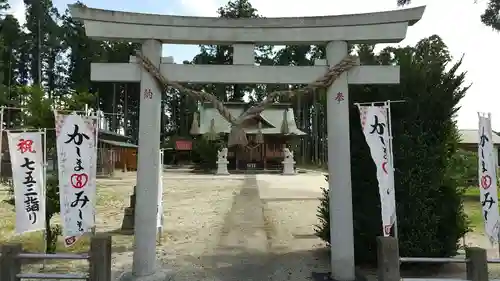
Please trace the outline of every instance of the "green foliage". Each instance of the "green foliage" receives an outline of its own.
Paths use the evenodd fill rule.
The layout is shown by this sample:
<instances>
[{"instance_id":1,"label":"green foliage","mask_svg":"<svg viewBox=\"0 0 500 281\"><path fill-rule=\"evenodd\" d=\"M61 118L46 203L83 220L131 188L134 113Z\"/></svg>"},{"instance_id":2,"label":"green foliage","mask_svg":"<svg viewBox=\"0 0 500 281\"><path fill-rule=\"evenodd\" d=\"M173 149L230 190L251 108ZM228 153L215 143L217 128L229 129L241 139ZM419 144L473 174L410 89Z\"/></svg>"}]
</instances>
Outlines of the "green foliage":
<instances>
[{"instance_id":1,"label":"green foliage","mask_svg":"<svg viewBox=\"0 0 500 281\"><path fill-rule=\"evenodd\" d=\"M203 137L199 137L194 141L193 146L193 161L195 164L197 169L202 169L200 170L208 171L212 170L216 168L216 164L218 152L224 145L224 142L221 140L210 141Z\"/></svg>"},{"instance_id":2,"label":"green foliage","mask_svg":"<svg viewBox=\"0 0 500 281\"><path fill-rule=\"evenodd\" d=\"M56 245L58 240L58 236L62 235L62 230L60 225L55 225L51 226L50 221L54 215L60 212L59 187L58 176L57 171L47 176L46 193L46 230L47 244L46 253L54 253L56 250Z\"/></svg>"},{"instance_id":3,"label":"green foliage","mask_svg":"<svg viewBox=\"0 0 500 281\"><path fill-rule=\"evenodd\" d=\"M320 199L320 203L317 210L317 217L319 222L314 228L316 236L329 243L330 241L330 224L329 199L329 195L328 188L322 188L322 196L318 199ZM325 175L325 181L328 182L328 175Z\"/></svg>"},{"instance_id":4,"label":"green foliage","mask_svg":"<svg viewBox=\"0 0 500 281\"><path fill-rule=\"evenodd\" d=\"M395 182L400 248L400 256L421 256L434 257L451 256L456 253L458 240L468 231L467 222L462 206L460 182L454 174L456 171L450 163L455 159L458 148L458 132L452 118L458 109L457 104L468 88L463 86L465 74L456 72L462 61L446 68L451 59L446 46L438 36L432 36L420 41L415 47L395 48L386 48L377 57L373 53L373 47L361 46L357 49L364 63L373 64L399 64L401 68L401 84L393 86L352 86L350 103L357 102L392 100L405 100L404 103L391 105L394 155L395 159ZM380 203L375 167L361 129L359 114L356 110L351 110L350 117L351 159L355 252L357 262L374 262L376 258L376 236L381 235ZM317 235L326 241L330 239L328 229L328 203L327 192L325 191L318 214L321 223L317 228Z\"/></svg>"},{"instance_id":5,"label":"green foliage","mask_svg":"<svg viewBox=\"0 0 500 281\"><path fill-rule=\"evenodd\" d=\"M452 157L449 164L450 176L455 180L459 186L465 187L473 185L477 185L478 181L478 161L477 152L473 152L461 149L458 149L456 153Z\"/></svg>"}]
</instances>

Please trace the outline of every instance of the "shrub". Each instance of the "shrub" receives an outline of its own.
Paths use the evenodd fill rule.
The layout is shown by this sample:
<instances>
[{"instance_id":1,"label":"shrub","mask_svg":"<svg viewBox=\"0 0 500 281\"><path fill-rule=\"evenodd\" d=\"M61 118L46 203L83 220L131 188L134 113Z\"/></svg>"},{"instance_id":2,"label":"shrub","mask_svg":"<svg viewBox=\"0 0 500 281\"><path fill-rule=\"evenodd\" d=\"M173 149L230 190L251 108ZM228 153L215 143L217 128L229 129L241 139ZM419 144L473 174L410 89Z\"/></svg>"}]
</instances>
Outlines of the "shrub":
<instances>
[{"instance_id":1,"label":"shrub","mask_svg":"<svg viewBox=\"0 0 500 281\"><path fill-rule=\"evenodd\" d=\"M459 185L464 187L478 184L478 161L477 152L466 151L462 149L458 149L457 153L454 154L451 160L449 165L451 176L456 180Z\"/></svg>"},{"instance_id":2,"label":"shrub","mask_svg":"<svg viewBox=\"0 0 500 281\"><path fill-rule=\"evenodd\" d=\"M195 164L197 169L202 169L200 170L208 171L212 170L216 168L216 162L218 158L218 151L223 147L224 143L222 140L216 140L212 141L202 137L196 139L193 143L193 150L192 159Z\"/></svg>"}]
</instances>

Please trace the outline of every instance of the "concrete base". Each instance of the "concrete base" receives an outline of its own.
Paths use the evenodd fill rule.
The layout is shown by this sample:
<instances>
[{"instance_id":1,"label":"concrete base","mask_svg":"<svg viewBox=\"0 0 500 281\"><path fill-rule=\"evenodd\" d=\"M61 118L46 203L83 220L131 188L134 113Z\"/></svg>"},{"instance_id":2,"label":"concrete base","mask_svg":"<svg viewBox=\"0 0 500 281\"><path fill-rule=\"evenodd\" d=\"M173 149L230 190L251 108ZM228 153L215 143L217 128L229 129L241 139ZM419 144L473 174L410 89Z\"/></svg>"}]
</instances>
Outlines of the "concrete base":
<instances>
[{"instance_id":1,"label":"concrete base","mask_svg":"<svg viewBox=\"0 0 500 281\"><path fill-rule=\"evenodd\" d=\"M227 170L227 166L229 162L229 161L225 160L227 161L217 161L217 168L216 175L229 175L228 168Z\"/></svg>"},{"instance_id":2,"label":"concrete base","mask_svg":"<svg viewBox=\"0 0 500 281\"><path fill-rule=\"evenodd\" d=\"M295 161L291 162L286 162L284 161L282 162L283 166L283 175L296 175L294 167Z\"/></svg>"},{"instance_id":3,"label":"concrete base","mask_svg":"<svg viewBox=\"0 0 500 281\"><path fill-rule=\"evenodd\" d=\"M143 276L139 277L132 274L132 272L125 272L120 275L117 280L118 281L169 281L173 280L173 274L172 270L160 269L157 270L157 271L152 274L147 276Z\"/></svg>"}]
</instances>

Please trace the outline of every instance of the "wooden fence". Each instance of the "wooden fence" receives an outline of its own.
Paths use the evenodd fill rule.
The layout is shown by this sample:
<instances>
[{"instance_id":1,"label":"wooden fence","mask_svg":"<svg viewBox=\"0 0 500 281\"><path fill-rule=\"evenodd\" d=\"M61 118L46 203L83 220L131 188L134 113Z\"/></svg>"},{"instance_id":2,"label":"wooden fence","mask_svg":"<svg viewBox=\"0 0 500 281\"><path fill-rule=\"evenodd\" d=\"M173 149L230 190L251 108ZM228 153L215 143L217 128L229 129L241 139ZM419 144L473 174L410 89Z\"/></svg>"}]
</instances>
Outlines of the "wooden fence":
<instances>
[{"instance_id":1,"label":"wooden fence","mask_svg":"<svg viewBox=\"0 0 500 281\"><path fill-rule=\"evenodd\" d=\"M80 254L56 254L28 253L22 252L22 244L7 244L1 245L0 266L0 281L18 281L24 279L42 279L46 280L63 279L73 279L93 281L111 281L111 236L107 235L95 235L91 240L90 249L88 253ZM67 273L63 274L43 273L22 273L22 264L24 260L31 260L88 260L89 264L89 269L87 273Z\"/></svg>"},{"instance_id":2,"label":"wooden fence","mask_svg":"<svg viewBox=\"0 0 500 281\"><path fill-rule=\"evenodd\" d=\"M400 263L425 263L434 264L457 263L466 263L466 280L479 281L489 281L488 264L492 263L496 264L500 263L500 259L488 259L486 250L478 247L470 247L466 248L466 257L433 258L427 257L399 257L398 240L393 237L377 237L378 267L378 281L425 281L429 280L438 281L458 281L462 279L436 278L401 278L400 269Z\"/></svg>"}]
</instances>

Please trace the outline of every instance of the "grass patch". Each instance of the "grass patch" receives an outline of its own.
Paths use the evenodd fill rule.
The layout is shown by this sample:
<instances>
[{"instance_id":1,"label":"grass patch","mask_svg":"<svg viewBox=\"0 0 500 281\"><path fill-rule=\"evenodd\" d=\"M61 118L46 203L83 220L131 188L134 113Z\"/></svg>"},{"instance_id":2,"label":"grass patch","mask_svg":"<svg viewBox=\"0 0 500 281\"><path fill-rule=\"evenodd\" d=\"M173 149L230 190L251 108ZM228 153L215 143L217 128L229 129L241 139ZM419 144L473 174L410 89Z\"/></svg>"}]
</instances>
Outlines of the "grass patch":
<instances>
[{"instance_id":1,"label":"grass patch","mask_svg":"<svg viewBox=\"0 0 500 281\"><path fill-rule=\"evenodd\" d=\"M465 188L465 191L463 195L464 201L471 200L475 200L478 202L479 202L480 196L480 191L478 187L470 186L472 187L469 187Z\"/></svg>"},{"instance_id":2,"label":"grass patch","mask_svg":"<svg viewBox=\"0 0 500 281\"><path fill-rule=\"evenodd\" d=\"M465 201L464 199L464 210L468 217L470 224L471 229L475 232L478 232L483 233L484 231L484 225L482 215L482 209L481 205L479 201L475 202L471 201Z\"/></svg>"},{"instance_id":3,"label":"grass patch","mask_svg":"<svg viewBox=\"0 0 500 281\"><path fill-rule=\"evenodd\" d=\"M470 221L470 227L476 232L484 233L484 225L482 211L482 207L480 201L480 189L474 185L470 187L466 188L463 197L464 210L468 217ZM497 198L498 202L500 202L500 198ZM496 191L499 193L500 195L500 191Z\"/></svg>"}]
</instances>

